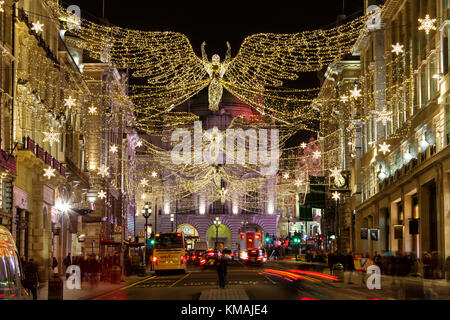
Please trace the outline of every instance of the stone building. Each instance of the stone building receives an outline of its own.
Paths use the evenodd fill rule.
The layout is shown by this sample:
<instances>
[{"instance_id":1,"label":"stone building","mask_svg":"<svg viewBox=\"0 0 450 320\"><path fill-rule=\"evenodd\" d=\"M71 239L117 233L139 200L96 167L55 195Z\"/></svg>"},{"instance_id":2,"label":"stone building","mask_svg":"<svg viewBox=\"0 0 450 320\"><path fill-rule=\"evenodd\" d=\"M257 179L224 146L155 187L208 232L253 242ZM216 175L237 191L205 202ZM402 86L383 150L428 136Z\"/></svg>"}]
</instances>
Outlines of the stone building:
<instances>
[{"instance_id":1,"label":"stone building","mask_svg":"<svg viewBox=\"0 0 450 320\"><path fill-rule=\"evenodd\" d=\"M437 252L442 262L450 253L450 218L448 214L450 203L449 175L450 167L449 152L449 109L448 105L449 85L448 33L450 5L448 1L404 0L387 0L377 18L366 33L361 36L355 48L361 55L361 73L365 84L364 89L365 93L377 90L373 96L364 98L363 116L366 120L361 126L361 130L356 139L361 147L361 156L354 160L362 175L357 185L360 194L355 199L356 222L355 249L372 255L375 251L410 252L421 258L424 251ZM433 19L436 30L418 30L421 25L418 19L425 19L426 15ZM373 1L365 1L366 11L378 10ZM402 50L398 54L392 50L399 46ZM368 230L369 237L360 235Z\"/></svg>"}]
</instances>

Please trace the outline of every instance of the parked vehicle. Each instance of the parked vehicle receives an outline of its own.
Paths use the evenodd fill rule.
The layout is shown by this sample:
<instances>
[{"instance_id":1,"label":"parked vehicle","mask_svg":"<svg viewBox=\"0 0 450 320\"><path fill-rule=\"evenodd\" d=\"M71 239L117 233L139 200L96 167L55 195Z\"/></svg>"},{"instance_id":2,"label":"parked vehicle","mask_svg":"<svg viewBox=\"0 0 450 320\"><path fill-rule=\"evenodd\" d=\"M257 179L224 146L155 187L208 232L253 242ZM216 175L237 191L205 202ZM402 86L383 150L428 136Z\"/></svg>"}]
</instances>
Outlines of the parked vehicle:
<instances>
[{"instance_id":1,"label":"parked vehicle","mask_svg":"<svg viewBox=\"0 0 450 320\"><path fill-rule=\"evenodd\" d=\"M2 226L0 226L0 300L31 300L32 298L31 294L23 285L25 280L22 267L14 240L9 230Z\"/></svg>"},{"instance_id":2,"label":"parked vehicle","mask_svg":"<svg viewBox=\"0 0 450 320\"><path fill-rule=\"evenodd\" d=\"M186 257L186 262L190 264L194 264L196 260L195 250L189 250L189 252L187 252Z\"/></svg>"}]
</instances>

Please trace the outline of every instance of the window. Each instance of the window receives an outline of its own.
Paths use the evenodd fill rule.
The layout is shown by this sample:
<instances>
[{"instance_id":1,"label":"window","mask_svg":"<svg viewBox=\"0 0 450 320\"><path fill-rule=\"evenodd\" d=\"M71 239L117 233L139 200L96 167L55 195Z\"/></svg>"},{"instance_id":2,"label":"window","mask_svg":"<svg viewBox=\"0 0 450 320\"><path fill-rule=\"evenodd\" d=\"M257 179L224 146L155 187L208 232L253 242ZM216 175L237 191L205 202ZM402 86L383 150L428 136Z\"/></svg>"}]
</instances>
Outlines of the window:
<instances>
[{"instance_id":1,"label":"window","mask_svg":"<svg viewBox=\"0 0 450 320\"><path fill-rule=\"evenodd\" d=\"M421 73L421 82L420 86L421 98L421 103L420 107L422 108L426 106L427 96L427 87L426 82L425 67L423 67Z\"/></svg>"},{"instance_id":2,"label":"window","mask_svg":"<svg viewBox=\"0 0 450 320\"><path fill-rule=\"evenodd\" d=\"M434 76L438 74L439 74L436 63L436 59L434 57L433 59L430 63L430 91L431 99L433 99L436 97L436 93L438 88L438 79Z\"/></svg>"}]
</instances>

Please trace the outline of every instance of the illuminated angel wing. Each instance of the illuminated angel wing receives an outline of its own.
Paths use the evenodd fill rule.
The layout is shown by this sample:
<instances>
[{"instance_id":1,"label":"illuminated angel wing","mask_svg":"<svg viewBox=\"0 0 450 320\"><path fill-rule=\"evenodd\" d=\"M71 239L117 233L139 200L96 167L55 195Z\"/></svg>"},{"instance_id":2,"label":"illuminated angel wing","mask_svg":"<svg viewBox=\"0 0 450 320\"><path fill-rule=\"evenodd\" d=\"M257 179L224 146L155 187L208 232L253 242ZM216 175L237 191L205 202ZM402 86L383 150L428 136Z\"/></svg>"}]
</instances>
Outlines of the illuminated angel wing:
<instances>
[{"instance_id":1,"label":"illuminated angel wing","mask_svg":"<svg viewBox=\"0 0 450 320\"><path fill-rule=\"evenodd\" d=\"M100 25L84 19L80 19L81 25L77 28L71 28L67 23L69 13L65 12L55 1L44 0L58 18L72 34L76 35L79 39L67 37L66 41L71 42L77 46L88 51L92 57L121 69L130 69L134 71L133 75L139 77L147 77L150 85L164 87L164 89L180 88L184 86L197 84L201 86L208 78L206 71L200 58L196 56L188 39L185 35L175 32L149 32L126 29L121 27Z\"/></svg>"},{"instance_id":2,"label":"illuminated angel wing","mask_svg":"<svg viewBox=\"0 0 450 320\"><path fill-rule=\"evenodd\" d=\"M244 41L238 53L232 60L224 77L225 81L238 85L250 88L257 86L281 86L284 80L296 80L299 72L315 71L340 58L350 52L359 35L359 31L363 26L366 18L362 17L332 29L310 31L293 34L274 34L266 33L249 36Z\"/></svg>"}]
</instances>

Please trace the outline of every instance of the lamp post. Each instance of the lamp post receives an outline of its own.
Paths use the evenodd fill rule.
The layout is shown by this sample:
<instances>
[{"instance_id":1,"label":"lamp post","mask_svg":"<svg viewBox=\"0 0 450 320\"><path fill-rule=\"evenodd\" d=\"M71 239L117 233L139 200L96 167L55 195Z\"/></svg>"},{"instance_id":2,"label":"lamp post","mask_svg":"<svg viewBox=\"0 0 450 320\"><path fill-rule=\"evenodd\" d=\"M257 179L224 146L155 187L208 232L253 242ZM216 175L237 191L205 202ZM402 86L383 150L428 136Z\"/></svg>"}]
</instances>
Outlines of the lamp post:
<instances>
[{"instance_id":1,"label":"lamp post","mask_svg":"<svg viewBox=\"0 0 450 320\"><path fill-rule=\"evenodd\" d=\"M336 228L336 233L338 238L337 243L339 245L339 249L340 249L340 245L339 244L340 240L339 223L338 204L339 206L340 195L336 190L333 194L332 192L332 200L333 198L336 202L335 210Z\"/></svg>"},{"instance_id":2,"label":"lamp post","mask_svg":"<svg viewBox=\"0 0 450 320\"><path fill-rule=\"evenodd\" d=\"M215 247L217 251L218 249L218 230L221 224L221 222L219 218L220 217L216 217L216 219L214 221L214 225L216 229L216 240Z\"/></svg>"},{"instance_id":3,"label":"lamp post","mask_svg":"<svg viewBox=\"0 0 450 320\"><path fill-rule=\"evenodd\" d=\"M148 232L148 218L150 217L152 210L149 206L149 203L147 202L144 207L141 211L142 214L145 219L145 241L144 260L146 267L147 265L147 250Z\"/></svg>"},{"instance_id":4,"label":"lamp post","mask_svg":"<svg viewBox=\"0 0 450 320\"><path fill-rule=\"evenodd\" d=\"M170 214L171 228L172 233L173 231L173 226L174 218L174 214Z\"/></svg>"}]
</instances>

